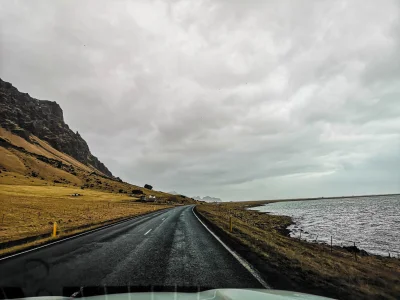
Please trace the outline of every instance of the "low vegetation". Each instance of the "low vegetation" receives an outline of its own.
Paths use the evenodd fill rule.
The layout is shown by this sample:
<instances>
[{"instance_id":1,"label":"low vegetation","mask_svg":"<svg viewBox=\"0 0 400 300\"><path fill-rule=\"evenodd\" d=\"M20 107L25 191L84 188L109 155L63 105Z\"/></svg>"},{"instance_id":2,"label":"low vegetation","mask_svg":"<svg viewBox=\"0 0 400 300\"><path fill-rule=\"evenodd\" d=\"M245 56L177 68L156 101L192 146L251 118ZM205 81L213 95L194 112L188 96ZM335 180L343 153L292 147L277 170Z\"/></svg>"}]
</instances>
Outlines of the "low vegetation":
<instances>
[{"instance_id":1,"label":"low vegetation","mask_svg":"<svg viewBox=\"0 0 400 300\"><path fill-rule=\"evenodd\" d=\"M400 299L400 259L376 256L358 256L356 261L354 254L340 247L333 247L332 253L330 246L316 243L310 243L289 237L286 227L293 222L289 217L281 216L276 216L245 209L251 206L260 205L260 202L243 202L239 203L205 204L196 206L197 211L222 238L258 269L265 279L273 288L280 289L292 290L341 299ZM230 233L230 216L233 221L233 229Z\"/></svg>"},{"instance_id":2,"label":"low vegetation","mask_svg":"<svg viewBox=\"0 0 400 300\"><path fill-rule=\"evenodd\" d=\"M67 232L81 227L85 227L103 223L109 221L137 215L164 208L171 207L165 204L144 204L136 202L137 199L126 195L113 194L89 189L83 191L78 188L69 187L47 186L9 185L0 184L0 205L1 209L0 218L0 244L33 236L41 235L51 232L54 222L57 222L59 233Z\"/></svg>"}]
</instances>

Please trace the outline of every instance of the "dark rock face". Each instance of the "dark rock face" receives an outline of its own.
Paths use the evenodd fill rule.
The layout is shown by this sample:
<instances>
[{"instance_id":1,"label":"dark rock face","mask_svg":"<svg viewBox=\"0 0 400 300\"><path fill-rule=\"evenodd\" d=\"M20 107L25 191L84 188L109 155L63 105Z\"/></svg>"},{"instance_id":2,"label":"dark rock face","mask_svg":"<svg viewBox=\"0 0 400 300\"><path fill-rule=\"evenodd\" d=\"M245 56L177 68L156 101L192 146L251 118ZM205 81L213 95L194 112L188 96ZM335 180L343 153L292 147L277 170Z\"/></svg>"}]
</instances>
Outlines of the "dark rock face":
<instances>
[{"instance_id":1,"label":"dark rock face","mask_svg":"<svg viewBox=\"0 0 400 300\"><path fill-rule=\"evenodd\" d=\"M84 164L89 166L90 165L97 169L106 175L111 177L112 173L96 157L92 155L86 142L78 133L74 133L64 122L62 108L55 102L44 100L38 100L31 97L26 93L21 93L9 83L0 79L0 126L20 136L29 141L29 135L32 134L43 140L48 142L54 148L73 157Z\"/></svg>"}]
</instances>

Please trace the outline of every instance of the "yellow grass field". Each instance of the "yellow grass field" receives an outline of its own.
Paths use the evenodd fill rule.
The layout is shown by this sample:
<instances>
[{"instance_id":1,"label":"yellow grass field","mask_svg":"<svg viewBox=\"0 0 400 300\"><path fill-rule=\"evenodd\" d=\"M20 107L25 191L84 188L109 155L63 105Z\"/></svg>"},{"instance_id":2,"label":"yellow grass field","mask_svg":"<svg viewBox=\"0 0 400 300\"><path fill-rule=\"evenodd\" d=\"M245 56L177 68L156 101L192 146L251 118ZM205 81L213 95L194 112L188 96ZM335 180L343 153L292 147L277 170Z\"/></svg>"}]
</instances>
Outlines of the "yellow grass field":
<instances>
[{"instance_id":1,"label":"yellow grass field","mask_svg":"<svg viewBox=\"0 0 400 300\"><path fill-rule=\"evenodd\" d=\"M55 186L9 185L0 184L0 243L37 235L50 232L54 222L58 222L60 233L84 225L95 225L109 220L113 220L124 217L133 216L168 207L167 205L135 203L136 199L123 194L115 194L99 191L87 189L83 190L79 188ZM82 196L75 197L70 195L80 193Z\"/></svg>"}]
</instances>

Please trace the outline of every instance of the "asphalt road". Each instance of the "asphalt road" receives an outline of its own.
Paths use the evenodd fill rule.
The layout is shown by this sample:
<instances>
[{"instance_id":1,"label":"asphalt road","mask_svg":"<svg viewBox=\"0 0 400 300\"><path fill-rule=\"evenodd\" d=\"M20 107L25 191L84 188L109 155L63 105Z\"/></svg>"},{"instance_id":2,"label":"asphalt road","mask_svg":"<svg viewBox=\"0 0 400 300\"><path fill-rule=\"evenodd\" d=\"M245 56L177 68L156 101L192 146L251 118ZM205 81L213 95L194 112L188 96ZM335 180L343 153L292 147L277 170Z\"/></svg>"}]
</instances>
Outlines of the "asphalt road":
<instances>
[{"instance_id":1,"label":"asphalt road","mask_svg":"<svg viewBox=\"0 0 400 300\"><path fill-rule=\"evenodd\" d=\"M262 288L261 284L213 237L194 215L190 205L150 214L82 236L11 258L0 261L0 287L22 287L26 296L42 295L47 294L60 295L64 286L137 286L141 285L172 286L195 286L215 288Z\"/></svg>"}]
</instances>

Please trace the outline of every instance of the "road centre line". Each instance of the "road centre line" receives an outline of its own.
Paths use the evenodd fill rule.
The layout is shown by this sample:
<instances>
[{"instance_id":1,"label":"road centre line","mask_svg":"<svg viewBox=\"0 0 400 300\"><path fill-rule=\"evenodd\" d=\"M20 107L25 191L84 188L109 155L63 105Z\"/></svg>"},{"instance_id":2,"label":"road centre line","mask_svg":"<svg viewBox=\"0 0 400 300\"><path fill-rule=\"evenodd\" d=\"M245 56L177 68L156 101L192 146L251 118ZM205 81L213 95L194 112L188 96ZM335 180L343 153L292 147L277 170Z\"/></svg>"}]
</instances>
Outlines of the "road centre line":
<instances>
[{"instance_id":1,"label":"road centre line","mask_svg":"<svg viewBox=\"0 0 400 300\"><path fill-rule=\"evenodd\" d=\"M151 229L147 231L144 235L146 235L153 230Z\"/></svg>"}]
</instances>

